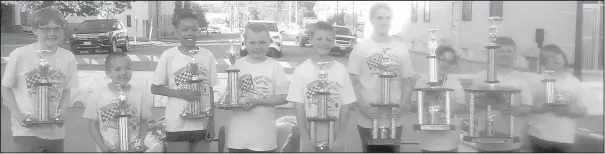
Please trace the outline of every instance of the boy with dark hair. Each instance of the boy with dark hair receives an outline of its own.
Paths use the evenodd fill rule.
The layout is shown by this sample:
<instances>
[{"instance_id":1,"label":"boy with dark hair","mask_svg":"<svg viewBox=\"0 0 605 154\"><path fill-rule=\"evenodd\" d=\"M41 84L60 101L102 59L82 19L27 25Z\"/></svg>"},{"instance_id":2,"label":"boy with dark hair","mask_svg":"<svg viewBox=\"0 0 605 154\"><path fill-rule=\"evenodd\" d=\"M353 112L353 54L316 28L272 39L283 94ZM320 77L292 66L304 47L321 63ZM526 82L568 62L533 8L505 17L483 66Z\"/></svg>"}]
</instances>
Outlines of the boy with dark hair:
<instances>
[{"instance_id":1,"label":"boy with dark hair","mask_svg":"<svg viewBox=\"0 0 605 154\"><path fill-rule=\"evenodd\" d=\"M151 87L151 92L155 95L160 95L168 97L165 115L166 119L166 148L168 152L208 152L210 143L214 137L214 118L183 119L180 114L187 108L188 100L201 100L201 102L212 101L209 98L213 93L211 88L218 85L217 73L214 55L209 50L196 46L196 42L199 37L200 28L197 20L197 16L187 9L178 13L177 18L174 23L176 36L180 39L181 45L166 50L162 54L156 68ZM188 83L183 82L183 77L191 76L192 69L189 66L193 56L196 60L197 72L200 79L208 79L210 87L205 87L203 91L188 90Z\"/></svg>"},{"instance_id":2,"label":"boy with dark hair","mask_svg":"<svg viewBox=\"0 0 605 154\"><path fill-rule=\"evenodd\" d=\"M65 24L65 20L63 14L58 10L54 8L43 8L35 13L33 17L34 27L33 31L37 38L37 42L15 49L10 55L2 82L2 97L4 98L5 104L11 113L11 117L13 137L18 152L63 152L64 147L65 129L62 124L56 125L49 125L45 124L35 125L30 125L25 122L26 118L25 114L29 111L32 117L37 117L37 112L36 105L38 101L38 88L33 85L42 79L38 70L38 66L41 56L48 61L49 69L46 79L52 84L49 88L49 106L51 114L58 110L61 116L65 117L66 109L69 102L71 94L70 89L78 86L77 73L77 65L75 57L71 52L57 46L63 40Z\"/></svg>"}]
</instances>

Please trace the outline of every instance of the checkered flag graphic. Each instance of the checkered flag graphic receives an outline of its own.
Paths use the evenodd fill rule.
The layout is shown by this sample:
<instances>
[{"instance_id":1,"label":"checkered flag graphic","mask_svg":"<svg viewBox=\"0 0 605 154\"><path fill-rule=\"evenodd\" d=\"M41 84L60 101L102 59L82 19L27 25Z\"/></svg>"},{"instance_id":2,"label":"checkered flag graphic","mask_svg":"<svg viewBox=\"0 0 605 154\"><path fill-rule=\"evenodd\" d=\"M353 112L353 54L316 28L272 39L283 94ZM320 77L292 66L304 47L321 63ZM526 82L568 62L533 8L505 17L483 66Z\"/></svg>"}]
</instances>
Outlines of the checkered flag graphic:
<instances>
[{"instance_id":1,"label":"checkered flag graphic","mask_svg":"<svg viewBox=\"0 0 605 154\"><path fill-rule=\"evenodd\" d=\"M113 105L110 105L101 109L102 110L101 115L101 119L104 121L110 121L114 120L116 116L119 112L119 110L117 108L117 104Z\"/></svg>"},{"instance_id":2,"label":"checkered flag graphic","mask_svg":"<svg viewBox=\"0 0 605 154\"><path fill-rule=\"evenodd\" d=\"M36 93L37 92L37 88L35 88L36 84L36 83L40 83L42 80L41 76L39 74L37 69L35 69L25 74L26 78L26 85L28 90L28 94L31 95Z\"/></svg>"},{"instance_id":3,"label":"checkered flag graphic","mask_svg":"<svg viewBox=\"0 0 605 154\"><path fill-rule=\"evenodd\" d=\"M383 63L384 59L381 54L377 53L371 56L366 58L366 61L369 69L372 73L377 74L375 73L380 73L380 71L384 68Z\"/></svg>"},{"instance_id":4,"label":"checkered flag graphic","mask_svg":"<svg viewBox=\"0 0 605 154\"><path fill-rule=\"evenodd\" d=\"M241 76L240 77L239 83L238 85L238 89L242 91L255 94L261 96L263 96L263 94L257 91L256 90L254 85L252 76L249 74L245 74Z\"/></svg>"},{"instance_id":5,"label":"checkered flag graphic","mask_svg":"<svg viewBox=\"0 0 605 154\"><path fill-rule=\"evenodd\" d=\"M316 97L318 92L319 92L321 88L320 85L320 81L316 80L307 85L306 90L307 88L306 95L306 99L309 101Z\"/></svg>"},{"instance_id":6,"label":"checkered flag graphic","mask_svg":"<svg viewBox=\"0 0 605 154\"><path fill-rule=\"evenodd\" d=\"M174 79L177 86L180 86L184 84L187 84L188 82L191 78L192 74L190 70L189 70L187 66L185 66L175 73Z\"/></svg>"}]
</instances>

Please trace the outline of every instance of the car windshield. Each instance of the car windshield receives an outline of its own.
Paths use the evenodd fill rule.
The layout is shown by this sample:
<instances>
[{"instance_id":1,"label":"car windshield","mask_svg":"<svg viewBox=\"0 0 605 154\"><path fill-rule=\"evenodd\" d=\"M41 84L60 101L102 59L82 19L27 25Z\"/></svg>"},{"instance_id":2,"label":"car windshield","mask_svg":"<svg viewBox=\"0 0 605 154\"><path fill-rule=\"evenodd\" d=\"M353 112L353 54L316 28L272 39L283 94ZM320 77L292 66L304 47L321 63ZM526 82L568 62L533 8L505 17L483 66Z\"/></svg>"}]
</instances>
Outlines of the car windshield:
<instances>
[{"instance_id":1,"label":"car windshield","mask_svg":"<svg viewBox=\"0 0 605 154\"><path fill-rule=\"evenodd\" d=\"M113 21L103 20L87 20L89 21L85 21L77 28L80 30L88 30L105 29L112 29L113 27Z\"/></svg>"},{"instance_id":2,"label":"car windshield","mask_svg":"<svg viewBox=\"0 0 605 154\"><path fill-rule=\"evenodd\" d=\"M257 24L262 24L266 25L269 31L278 31L277 24L275 23L264 23L260 22Z\"/></svg>"},{"instance_id":3,"label":"car windshield","mask_svg":"<svg viewBox=\"0 0 605 154\"><path fill-rule=\"evenodd\" d=\"M351 35L351 33L349 29L344 27L334 27L334 30L336 34L341 35Z\"/></svg>"}]
</instances>

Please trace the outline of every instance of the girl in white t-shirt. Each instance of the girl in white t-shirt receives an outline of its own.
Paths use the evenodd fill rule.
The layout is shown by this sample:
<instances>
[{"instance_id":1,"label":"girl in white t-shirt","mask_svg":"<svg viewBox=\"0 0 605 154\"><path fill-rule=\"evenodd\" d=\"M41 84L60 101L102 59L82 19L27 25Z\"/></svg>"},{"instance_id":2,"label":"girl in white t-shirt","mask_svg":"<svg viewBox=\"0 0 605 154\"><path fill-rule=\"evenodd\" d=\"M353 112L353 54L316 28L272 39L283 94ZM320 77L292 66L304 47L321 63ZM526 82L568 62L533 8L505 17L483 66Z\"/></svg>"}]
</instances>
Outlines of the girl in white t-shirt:
<instances>
[{"instance_id":1,"label":"girl in white t-shirt","mask_svg":"<svg viewBox=\"0 0 605 154\"><path fill-rule=\"evenodd\" d=\"M451 94L451 114L462 114L465 110L464 99L465 93L459 79L447 75L454 71L458 63L458 58L454 49L447 46L440 46L435 51L438 58L438 66L439 80L441 84L440 87L453 89L454 90ZM457 126L455 131L415 131L421 134L419 142L419 146L422 152L457 152L460 141L460 131ZM415 88L425 88L429 87L427 84L429 80L429 75L425 75L417 81ZM437 97L431 97L425 96L425 102L434 101L444 101L443 99L439 100L434 99ZM416 93L415 91L411 98L414 101L418 100ZM455 125L459 123L451 122ZM453 119L459 119L457 116ZM440 98L443 98L443 93ZM411 108L416 110L416 107ZM415 107L417 104L413 104ZM454 121L458 120L451 120Z\"/></svg>"},{"instance_id":2,"label":"girl in white t-shirt","mask_svg":"<svg viewBox=\"0 0 605 154\"><path fill-rule=\"evenodd\" d=\"M564 53L558 46L550 44L542 47L540 54L540 61L546 70L551 70L555 73L543 74L541 79L551 78L556 79L555 86L555 91L564 95L569 107L552 110L548 110L542 107L546 100L545 85L540 81L536 81L537 85L533 86L536 91L534 100L535 105L529 129L530 141L532 152L567 152L568 148L575 142L576 130L576 119L580 118L586 114L587 108L583 101L582 90L582 85L580 81L572 75L566 72L567 60Z\"/></svg>"},{"instance_id":3,"label":"girl in white t-shirt","mask_svg":"<svg viewBox=\"0 0 605 154\"><path fill-rule=\"evenodd\" d=\"M235 67L239 69L238 92L240 96L240 103L248 104L243 109L239 108L233 109L229 112L231 116L227 128L227 146L230 152L274 152L277 147L277 131L276 124L274 120L276 116L275 106L287 103L286 97L289 84L283 67L275 60L266 56L271 42L267 26L260 24L251 23L246 26L244 34L244 43L246 44L249 54L245 57L238 59L235 63ZM230 99L225 99L226 103L229 103Z\"/></svg>"},{"instance_id":4,"label":"girl in white t-shirt","mask_svg":"<svg viewBox=\"0 0 605 154\"><path fill-rule=\"evenodd\" d=\"M335 130L335 138L333 142L333 146L331 150L335 152L344 152L345 148L348 117L349 104L355 102L356 100L349 77L346 71L346 67L334 60L329 56L329 52L334 46L334 40L335 34L331 25L325 22L321 21L313 25L310 32L310 42L313 46L314 50L311 57L295 68L291 81L290 87L288 92L287 101L296 103L297 123L300 129L301 148L301 152L318 152L316 145L319 143L311 143L310 139L311 135L320 136L328 136L318 132L318 134L310 134L309 129L309 124L306 117L315 117L317 112L316 102L317 92L313 90L319 86L313 81L317 80L320 69L317 62L330 62L322 68L328 74L327 78L330 95L328 105L328 115L338 117Z\"/></svg>"}]
</instances>

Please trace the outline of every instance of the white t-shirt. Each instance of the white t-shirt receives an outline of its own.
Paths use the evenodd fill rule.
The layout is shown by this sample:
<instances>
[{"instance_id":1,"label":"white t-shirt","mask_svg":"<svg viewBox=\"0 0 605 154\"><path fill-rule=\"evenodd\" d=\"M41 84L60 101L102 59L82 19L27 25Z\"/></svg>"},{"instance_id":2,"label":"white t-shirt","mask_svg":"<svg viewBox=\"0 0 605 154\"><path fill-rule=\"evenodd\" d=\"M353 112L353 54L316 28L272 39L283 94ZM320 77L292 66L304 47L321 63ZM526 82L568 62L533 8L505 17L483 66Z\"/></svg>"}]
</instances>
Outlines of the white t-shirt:
<instances>
[{"instance_id":1,"label":"white t-shirt","mask_svg":"<svg viewBox=\"0 0 605 154\"><path fill-rule=\"evenodd\" d=\"M181 79L188 77L189 71L188 63L191 61L191 57L180 52L176 46L163 52L157 65L154 73L152 85L165 86L172 90L182 89L186 89L187 84ZM210 118L190 119L183 119L181 115L185 109L189 108L187 101L179 98L168 97L165 113L166 122L165 124L167 132L193 131L200 130L205 130ZM199 51L195 56L198 65L199 77L201 79L208 78L210 88L218 85L218 78L214 56L209 50L199 47ZM205 105L209 105L211 102L210 97L213 93L208 86L202 92L201 100Z\"/></svg>"},{"instance_id":2,"label":"white t-shirt","mask_svg":"<svg viewBox=\"0 0 605 154\"><path fill-rule=\"evenodd\" d=\"M561 116L557 116L553 113L547 112L549 113L537 114L533 114L531 120L529 130L529 134L538 138L548 141L552 141L562 143L575 143L576 124L575 119L569 117ZM575 103L581 106L585 106L584 102L584 98L588 98L582 92L582 85L580 81L576 78L570 74L566 74L562 77L554 77L556 80L555 89L566 94L566 96L573 96L577 99ZM543 82L537 81L538 85L534 86L534 88L539 95L545 95L545 86ZM536 100L536 105L542 105L544 101ZM543 75L541 79L546 79Z\"/></svg>"},{"instance_id":3,"label":"white t-shirt","mask_svg":"<svg viewBox=\"0 0 605 154\"><path fill-rule=\"evenodd\" d=\"M445 151L454 149L458 147L460 143L460 136L459 121L460 117L454 116L451 120L451 124L456 125L456 130L452 131L415 131L421 134L419 145L420 149L428 150L433 151ZM444 80L443 88L449 88L455 90L450 93L451 99L451 103L464 104L464 98L465 94L462 86L459 79L451 76L447 76ZM429 75L423 75L417 82L415 88L425 88L430 87L426 84L429 80ZM417 101L417 93L415 90L411 96L412 100Z\"/></svg>"},{"instance_id":4,"label":"white t-shirt","mask_svg":"<svg viewBox=\"0 0 605 154\"><path fill-rule=\"evenodd\" d=\"M376 64L381 61L382 57L381 53L386 49L388 54L393 56L392 62L397 64L389 66L388 68L396 72L397 77L391 79L391 92L390 96L392 101L398 101L402 100L401 96L401 85L402 79L411 77L415 75L407 46L404 43L394 39L387 43L382 43L376 42L370 39L368 39L355 46L350 55L347 67L348 73L356 74L358 76L362 86L365 87L365 91L361 91L362 98L357 98L364 103L371 103L365 101L379 102L381 94L381 80L376 73L373 73L381 70ZM372 125L372 120L369 118L363 115L358 111L352 113L352 119L356 119L358 125L365 128L370 128ZM402 125L402 117L397 123L398 126Z\"/></svg>"},{"instance_id":5,"label":"white t-shirt","mask_svg":"<svg viewBox=\"0 0 605 154\"><path fill-rule=\"evenodd\" d=\"M17 103L18 111L25 114L30 111L33 118L38 117L37 111L38 96L37 89L34 85L35 81L40 79L38 74L37 67L39 61L39 57L33 43L16 49L8 55L10 59L6 65L4 75L2 79L2 86L11 88ZM77 73L77 65L75 57L70 51L58 47L57 51L53 54L46 57L48 63L51 67L49 74L49 79L52 85L49 89L50 105L51 110L49 114L52 116L59 105L62 98L62 93L64 89L71 89L78 86ZM52 140L65 138L65 127L58 127L55 125L41 125L29 128L22 127L16 119L11 116L11 128L14 136L35 136L44 139ZM60 115L64 118L67 115Z\"/></svg>"},{"instance_id":6,"label":"white t-shirt","mask_svg":"<svg viewBox=\"0 0 605 154\"><path fill-rule=\"evenodd\" d=\"M516 94L517 105L523 104L528 105L532 105L533 99L531 86L529 86L532 80L527 79L533 77L532 73L521 72L513 69L509 74L504 74L497 71L497 78L499 82L498 86L503 87L515 88L521 90L520 95ZM493 115L495 115L494 120L495 122L493 127L495 132L505 134L509 134L509 125L508 115L496 110L492 110ZM488 143L477 144L477 148L489 151L506 151L521 148L522 142L512 144ZM527 136L528 122L528 118L523 116L515 116L515 136L519 136L523 141ZM486 114L486 109L475 110L475 119L478 119L478 124L475 130L480 131L486 130L487 125L486 123L487 117L483 116ZM486 71L482 71L476 75L473 82L473 86L488 86L485 82L486 78ZM474 101L478 104L482 102Z\"/></svg>"},{"instance_id":7,"label":"white t-shirt","mask_svg":"<svg viewBox=\"0 0 605 154\"><path fill-rule=\"evenodd\" d=\"M94 120L98 120L100 128L99 129L106 145L116 148L119 147L119 134L118 119L115 117L118 112L117 107L118 107L118 103L116 99L117 95L116 93L111 91L105 84L104 86L100 86L94 90L95 92L92 101L87 103L85 110L83 114L83 118ZM133 146L134 140L139 138L140 122L141 118L146 119L151 118L151 95L143 93L143 89L133 87L127 92L128 104L127 111L133 115L133 116L128 119L128 125L130 146ZM141 145L144 143L141 140Z\"/></svg>"},{"instance_id":8,"label":"white t-shirt","mask_svg":"<svg viewBox=\"0 0 605 154\"><path fill-rule=\"evenodd\" d=\"M276 149L277 139L275 119L276 118L275 107L261 106L257 106L248 110L242 110L238 109L230 111L231 117L228 127L227 140L227 144L229 148L240 149L248 149L256 151L266 151ZM283 94L287 94L289 84L284 69L276 60L269 58L262 62L258 63L252 63L245 57L237 60L235 64L236 68L240 69L238 83L240 84L238 89L240 96L244 95L244 98L250 98L261 99L266 96L278 95ZM239 99L243 101L248 99Z\"/></svg>"}]
</instances>

